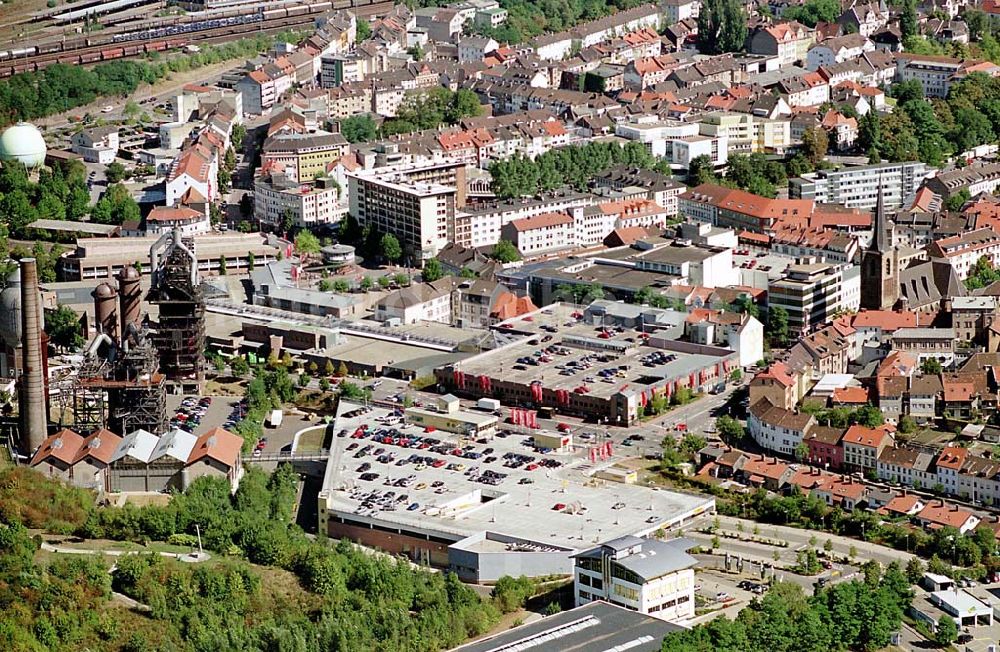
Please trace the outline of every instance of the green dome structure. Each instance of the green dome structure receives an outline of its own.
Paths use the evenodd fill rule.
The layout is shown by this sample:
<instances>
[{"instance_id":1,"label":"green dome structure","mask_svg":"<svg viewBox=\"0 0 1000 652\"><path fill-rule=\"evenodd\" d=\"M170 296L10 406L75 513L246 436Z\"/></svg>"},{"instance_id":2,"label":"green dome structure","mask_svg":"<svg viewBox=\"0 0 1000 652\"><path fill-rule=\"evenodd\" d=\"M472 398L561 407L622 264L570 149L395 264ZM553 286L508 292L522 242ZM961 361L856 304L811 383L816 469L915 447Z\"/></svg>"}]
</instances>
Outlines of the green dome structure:
<instances>
[{"instance_id":1,"label":"green dome structure","mask_svg":"<svg viewBox=\"0 0 1000 652\"><path fill-rule=\"evenodd\" d=\"M41 132L31 123L21 122L5 129L0 137L0 160L7 161L17 161L29 168L36 168L44 165L47 147Z\"/></svg>"}]
</instances>

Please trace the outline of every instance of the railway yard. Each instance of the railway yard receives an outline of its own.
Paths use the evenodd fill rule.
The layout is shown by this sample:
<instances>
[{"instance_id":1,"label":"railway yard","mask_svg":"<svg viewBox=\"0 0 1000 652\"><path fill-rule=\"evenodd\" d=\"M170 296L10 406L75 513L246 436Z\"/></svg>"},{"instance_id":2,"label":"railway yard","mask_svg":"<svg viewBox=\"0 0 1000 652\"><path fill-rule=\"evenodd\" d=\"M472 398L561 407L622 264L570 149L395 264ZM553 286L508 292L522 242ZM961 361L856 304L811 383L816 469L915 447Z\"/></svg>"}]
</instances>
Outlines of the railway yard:
<instances>
[{"instance_id":1,"label":"railway yard","mask_svg":"<svg viewBox=\"0 0 1000 652\"><path fill-rule=\"evenodd\" d=\"M33 45L0 49L0 79L19 73L37 71L55 63L85 65L179 49L187 46L220 42L251 33L274 33L311 24L317 16L333 10L351 8L364 17L390 10L392 3L376 0L327 0L323 2L302 2L298 0L278 0L264 3L232 2L203 11L151 16L164 8L163 0L114 0L110 2L75 3L69 12L64 8L37 13L31 18L0 25L0 30L10 30L26 24L33 32ZM81 35L88 21L95 21L101 25L99 33L87 36ZM66 34L71 30L80 35L67 39Z\"/></svg>"}]
</instances>

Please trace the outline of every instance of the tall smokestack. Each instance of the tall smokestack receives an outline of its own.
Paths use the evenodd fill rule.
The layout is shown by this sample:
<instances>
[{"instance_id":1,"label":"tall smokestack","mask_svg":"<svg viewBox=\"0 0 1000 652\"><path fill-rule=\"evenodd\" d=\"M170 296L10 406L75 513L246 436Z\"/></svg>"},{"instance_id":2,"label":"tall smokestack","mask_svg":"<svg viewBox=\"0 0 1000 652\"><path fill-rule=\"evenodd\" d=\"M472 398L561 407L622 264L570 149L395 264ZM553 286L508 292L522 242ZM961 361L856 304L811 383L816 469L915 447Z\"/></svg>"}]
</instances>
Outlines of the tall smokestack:
<instances>
[{"instance_id":1,"label":"tall smokestack","mask_svg":"<svg viewBox=\"0 0 1000 652\"><path fill-rule=\"evenodd\" d=\"M121 321L120 335L123 341L127 338L128 325L132 324L138 327L140 322L141 302L140 273L132 266L126 266L118 273L120 307L119 314Z\"/></svg>"},{"instance_id":2,"label":"tall smokestack","mask_svg":"<svg viewBox=\"0 0 1000 652\"><path fill-rule=\"evenodd\" d=\"M116 341L118 340L119 320L117 301L118 297L117 292L108 282L99 284L92 293L95 307L95 321L98 332L104 333Z\"/></svg>"},{"instance_id":3,"label":"tall smokestack","mask_svg":"<svg viewBox=\"0 0 1000 652\"><path fill-rule=\"evenodd\" d=\"M20 261L21 276L22 334L22 374L20 378L21 437L23 450L30 453L41 446L47 436L47 418L42 343L42 315L39 294L36 258L25 258Z\"/></svg>"}]
</instances>

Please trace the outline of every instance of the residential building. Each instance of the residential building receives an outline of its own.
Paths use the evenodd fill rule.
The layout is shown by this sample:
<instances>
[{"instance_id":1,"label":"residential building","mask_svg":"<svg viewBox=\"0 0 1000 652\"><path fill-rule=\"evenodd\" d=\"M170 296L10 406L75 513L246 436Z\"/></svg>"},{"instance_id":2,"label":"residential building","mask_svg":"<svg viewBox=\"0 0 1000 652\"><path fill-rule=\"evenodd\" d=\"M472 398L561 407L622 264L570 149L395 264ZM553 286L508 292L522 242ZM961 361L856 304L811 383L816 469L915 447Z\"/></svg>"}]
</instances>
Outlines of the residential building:
<instances>
[{"instance_id":1,"label":"residential building","mask_svg":"<svg viewBox=\"0 0 1000 652\"><path fill-rule=\"evenodd\" d=\"M958 339L963 341L986 344L988 332L994 321L998 312L998 296L970 296L968 297L952 297L951 302L952 326Z\"/></svg>"},{"instance_id":2,"label":"residential building","mask_svg":"<svg viewBox=\"0 0 1000 652\"><path fill-rule=\"evenodd\" d=\"M814 213L815 203L807 199L793 200L770 199L741 190L732 189L710 183L700 185L682 194L679 198L679 214L683 217L720 226L759 233L770 232L779 220L790 219L806 219Z\"/></svg>"},{"instance_id":3,"label":"residential building","mask_svg":"<svg viewBox=\"0 0 1000 652\"><path fill-rule=\"evenodd\" d=\"M692 342L709 345L725 345L737 352L739 365L744 368L752 366L763 358L764 348L763 324L748 314L713 310L702 308L693 309L685 322L685 333Z\"/></svg>"},{"instance_id":4,"label":"residential building","mask_svg":"<svg viewBox=\"0 0 1000 652\"><path fill-rule=\"evenodd\" d=\"M896 53L897 69L897 81L917 80L921 85L925 96L935 98L946 98L952 84L973 72L980 72L990 76L997 76L1000 72L1000 68L994 64L978 60L951 58L953 57L923 55L908 53Z\"/></svg>"},{"instance_id":5,"label":"residential building","mask_svg":"<svg viewBox=\"0 0 1000 652\"><path fill-rule=\"evenodd\" d=\"M791 411L801 400L805 393L806 388L802 375L794 372L783 362L773 362L766 370L757 374L750 380L749 395L750 404L754 405L762 400L766 400L771 404Z\"/></svg>"},{"instance_id":6,"label":"residential building","mask_svg":"<svg viewBox=\"0 0 1000 652\"><path fill-rule=\"evenodd\" d=\"M298 183L284 174L273 173L256 178L254 182L254 216L264 224L281 231L281 227L288 219L297 229L339 222L348 212L347 194L343 186L334 179L326 176Z\"/></svg>"},{"instance_id":7,"label":"residential building","mask_svg":"<svg viewBox=\"0 0 1000 652\"><path fill-rule=\"evenodd\" d=\"M936 484L940 484L944 492L951 495L958 495L959 480L958 476L964 465L969 452L967 448L955 446L947 446L941 451L936 461ZM939 507L944 507L942 503Z\"/></svg>"},{"instance_id":8,"label":"residential building","mask_svg":"<svg viewBox=\"0 0 1000 652\"><path fill-rule=\"evenodd\" d=\"M450 241L455 241L455 209L464 203L465 185L465 164L447 161L436 165L394 167L354 172L348 175L349 186L350 212L362 224L396 236L404 247L404 255L415 261L421 261L433 257Z\"/></svg>"},{"instance_id":9,"label":"residential building","mask_svg":"<svg viewBox=\"0 0 1000 652\"><path fill-rule=\"evenodd\" d=\"M201 211L182 205L177 205L170 207L164 207L158 206L148 213L145 219L145 234L150 235L159 235L179 229L183 235L193 235L201 233L206 233L211 230L211 224L207 211Z\"/></svg>"},{"instance_id":10,"label":"residential building","mask_svg":"<svg viewBox=\"0 0 1000 652\"><path fill-rule=\"evenodd\" d=\"M97 163L105 165L109 164L115 160L119 147L119 133L118 126L107 126L85 129L73 135L71 141L71 148L73 152L81 155L86 162Z\"/></svg>"},{"instance_id":11,"label":"residential building","mask_svg":"<svg viewBox=\"0 0 1000 652\"><path fill-rule=\"evenodd\" d=\"M970 532L978 526L981 519L974 514L955 505L948 504L943 501L932 501L923 508L915 517L918 523L922 526L929 529L939 529L943 527L953 527L963 534Z\"/></svg>"},{"instance_id":12,"label":"residential building","mask_svg":"<svg viewBox=\"0 0 1000 652\"><path fill-rule=\"evenodd\" d=\"M693 543L685 538L665 541L627 536L612 540L574 555L574 593L576 606L581 606L595 600L603 600L627 609L675 623L685 623L695 616L695 581L694 568L698 561L685 552Z\"/></svg>"},{"instance_id":13,"label":"residential building","mask_svg":"<svg viewBox=\"0 0 1000 652\"><path fill-rule=\"evenodd\" d=\"M815 418L810 414L790 410L776 406L765 399L750 406L747 424L749 433L756 443L764 449L777 452L790 457L794 456L798 447L802 445L808 432L815 424Z\"/></svg>"},{"instance_id":14,"label":"residential building","mask_svg":"<svg viewBox=\"0 0 1000 652\"><path fill-rule=\"evenodd\" d=\"M932 328L921 327L917 328L901 328L895 331L892 337L892 345L894 349L912 353L917 356L919 363L929 358L935 359L945 367L951 366L955 358L955 350L956 334L954 328Z\"/></svg>"},{"instance_id":15,"label":"residential building","mask_svg":"<svg viewBox=\"0 0 1000 652\"><path fill-rule=\"evenodd\" d=\"M938 258L946 260L953 268L959 279L964 280L969 276L979 259L985 257L994 267L1000 264L1000 235L990 227L984 227L949 237L936 240L929 245L928 250L932 258Z\"/></svg>"},{"instance_id":16,"label":"residential building","mask_svg":"<svg viewBox=\"0 0 1000 652\"><path fill-rule=\"evenodd\" d=\"M512 242L523 256L530 257L568 249L575 246L574 219L569 213L546 213L509 222L501 228L501 238Z\"/></svg>"},{"instance_id":17,"label":"residential building","mask_svg":"<svg viewBox=\"0 0 1000 652\"><path fill-rule=\"evenodd\" d=\"M844 450L840 443L845 433L844 429L822 426L816 426L810 429L804 440L808 452L805 461L812 465L828 470L839 471L844 465Z\"/></svg>"},{"instance_id":18,"label":"residential building","mask_svg":"<svg viewBox=\"0 0 1000 652\"><path fill-rule=\"evenodd\" d=\"M825 39L814 45L809 49L806 57L808 70L815 71L822 66L828 66L861 57L865 53L877 49L874 43L862 34L854 33Z\"/></svg>"},{"instance_id":19,"label":"residential building","mask_svg":"<svg viewBox=\"0 0 1000 652\"><path fill-rule=\"evenodd\" d=\"M433 282L415 284L393 291L381 299L375 306L375 319L384 322L395 322L406 325L424 321L450 323L452 314L451 297L456 281L455 277L445 277Z\"/></svg>"},{"instance_id":20,"label":"residential building","mask_svg":"<svg viewBox=\"0 0 1000 652\"><path fill-rule=\"evenodd\" d=\"M921 185L928 172L927 167L922 161L842 167L838 169L822 170L789 180L789 197L795 199L812 199L819 203L838 204L850 207L871 210L876 207L880 193L886 209L894 210L902 207L905 199L914 195Z\"/></svg>"},{"instance_id":21,"label":"residential building","mask_svg":"<svg viewBox=\"0 0 1000 652\"><path fill-rule=\"evenodd\" d=\"M809 48L815 41L815 31L795 21L777 23L767 28L758 29L750 39L748 51L753 54L759 54L776 56L780 66L795 64L806 59Z\"/></svg>"},{"instance_id":22,"label":"residential building","mask_svg":"<svg viewBox=\"0 0 1000 652\"><path fill-rule=\"evenodd\" d=\"M205 201L210 202L214 201L218 192L217 182L219 161L217 154L202 145L197 143L186 148L175 158L168 171L165 183L166 205L171 206L180 201L182 197L192 190Z\"/></svg>"},{"instance_id":23,"label":"residential building","mask_svg":"<svg viewBox=\"0 0 1000 652\"><path fill-rule=\"evenodd\" d=\"M929 453L907 447L884 447L876 462L876 474L879 479L909 487L929 489L937 483L934 462L934 456Z\"/></svg>"},{"instance_id":24,"label":"residential building","mask_svg":"<svg viewBox=\"0 0 1000 652\"><path fill-rule=\"evenodd\" d=\"M261 156L262 166L281 172L292 182L308 182L320 175L324 175L330 165L348 154L350 147L345 138L339 133L316 132L307 134L282 134L269 137L264 142Z\"/></svg>"},{"instance_id":25,"label":"residential building","mask_svg":"<svg viewBox=\"0 0 1000 652\"><path fill-rule=\"evenodd\" d=\"M1000 185L1000 163L977 163L965 167L943 172L927 180L925 186L944 200L964 190L968 192L970 197L976 197L982 194L991 195Z\"/></svg>"},{"instance_id":26,"label":"residential building","mask_svg":"<svg viewBox=\"0 0 1000 652\"><path fill-rule=\"evenodd\" d=\"M850 427L844 435L841 444L844 450L844 464L846 469L875 473L880 456L886 448L894 446L894 438L888 427L868 428L859 424Z\"/></svg>"}]
</instances>

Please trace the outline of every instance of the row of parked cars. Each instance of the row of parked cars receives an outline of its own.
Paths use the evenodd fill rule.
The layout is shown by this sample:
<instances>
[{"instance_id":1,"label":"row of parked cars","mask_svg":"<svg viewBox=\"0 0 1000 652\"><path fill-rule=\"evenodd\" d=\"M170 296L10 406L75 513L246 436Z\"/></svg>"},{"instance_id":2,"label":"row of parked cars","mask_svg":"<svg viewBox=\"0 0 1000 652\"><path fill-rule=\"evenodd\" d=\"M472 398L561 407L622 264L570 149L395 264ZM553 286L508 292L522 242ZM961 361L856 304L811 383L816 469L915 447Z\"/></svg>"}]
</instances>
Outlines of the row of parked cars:
<instances>
[{"instance_id":1,"label":"row of parked cars","mask_svg":"<svg viewBox=\"0 0 1000 652\"><path fill-rule=\"evenodd\" d=\"M212 401L210 397L199 398L192 396L188 396L183 399L181 404L174 416L171 419L169 424L171 428L178 428L192 433L200 424Z\"/></svg>"}]
</instances>

